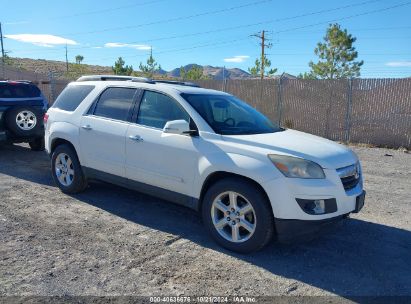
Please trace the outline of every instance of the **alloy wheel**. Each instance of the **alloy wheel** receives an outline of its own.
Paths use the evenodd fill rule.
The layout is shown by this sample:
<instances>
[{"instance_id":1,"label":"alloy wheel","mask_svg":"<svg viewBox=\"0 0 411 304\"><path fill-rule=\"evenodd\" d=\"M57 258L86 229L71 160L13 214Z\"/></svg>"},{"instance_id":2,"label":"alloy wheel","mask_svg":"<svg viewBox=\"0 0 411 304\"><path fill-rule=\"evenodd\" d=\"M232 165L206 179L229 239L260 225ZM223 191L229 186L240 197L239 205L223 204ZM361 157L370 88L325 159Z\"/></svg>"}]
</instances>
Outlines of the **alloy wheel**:
<instances>
[{"instance_id":1,"label":"alloy wheel","mask_svg":"<svg viewBox=\"0 0 411 304\"><path fill-rule=\"evenodd\" d=\"M17 125L21 130L28 131L32 129L36 126L37 120L37 119L34 113L30 111L26 110L19 112L16 117L16 123Z\"/></svg>"},{"instance_id":2,"label":"alloy wheel","mask_svg":"<svg viewBox=\"0 0 411 304\"><path fill-rule=\"evenodd\" d=\"M218 195L212 203L211 212L212 221L215 229L216 229L220 236L229 241L235 243L244 242L251 238L255 231L257 222L255 211L250 202L243 196L236 192L228 191Z\"/></svg>"},{"instance_id":3,"label":"alloy wheel","mask_svg":"<svg viewBox=\"0 0 411 304\"><path fill-rule=\"evenodd\" d=\"M68 187L69 186L73 183L74 177L75 176L74 167L73 163L70 157L65 153L61 153L57 155L55 162L55 173L59 182L64 186Z\"/></svg>"}]
</instances>

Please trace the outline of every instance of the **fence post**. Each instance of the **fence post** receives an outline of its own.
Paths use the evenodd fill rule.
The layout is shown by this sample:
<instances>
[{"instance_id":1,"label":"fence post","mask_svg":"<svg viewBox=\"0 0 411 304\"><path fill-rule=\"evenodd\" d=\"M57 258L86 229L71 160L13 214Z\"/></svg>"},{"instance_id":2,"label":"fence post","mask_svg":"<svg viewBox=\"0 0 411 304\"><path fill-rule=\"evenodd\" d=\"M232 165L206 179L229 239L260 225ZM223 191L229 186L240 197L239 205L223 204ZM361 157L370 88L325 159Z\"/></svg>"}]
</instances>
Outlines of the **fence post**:
<instances>
[{"instance_id":1,"label":"fence post","mask_svg":"<svg viewBox=\"0 0 411 304\"><path fill-rule=\"evenodd\" d=\"M55 87L53 71L52 73L51 70L48 74L49 78L50 97L51 97L49 103L52 104L53 104L56 96L55 95Z\"/></svg>"},{"instance_id":2,"label":"fence post","mask_svg":"<svg viewBox=\"0 0 411 304\"><path fill-rule=\"evenodd\" d=\"M282 76L284 75L281 75L278 82L278 88L277 93L278 91L277 102L278 122L277 122L279 127L281 125L282 113Z\"/></svg>"},{"instance_id":3,"label":"fence post","mask_svg":"<svg viewBox=\"0 0 411 304\"><path fill-rule=\"evenodd\" d=\"M346 132L345 136L345 140L348 144L350 141L350 136L351 124L352 104L352 78L349 78L348 81L348 87L347 106L346 117L345 126Z\"/></svg>"}]
</instances>

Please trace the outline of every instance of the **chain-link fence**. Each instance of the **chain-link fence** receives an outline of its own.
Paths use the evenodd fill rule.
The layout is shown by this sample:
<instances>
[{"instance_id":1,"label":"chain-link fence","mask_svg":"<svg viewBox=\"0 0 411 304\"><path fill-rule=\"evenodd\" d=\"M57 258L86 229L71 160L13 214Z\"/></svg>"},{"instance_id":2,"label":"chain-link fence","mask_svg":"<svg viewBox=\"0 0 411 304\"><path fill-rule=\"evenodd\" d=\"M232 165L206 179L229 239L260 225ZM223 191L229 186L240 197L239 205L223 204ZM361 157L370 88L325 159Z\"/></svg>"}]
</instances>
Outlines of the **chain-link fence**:
<instances>
[{"instance_id":1,"label":"chain-link fence","mask_svg":"<svg viewBox=\"0 0 411 304\"><path fill-rule=\"evenodd\" d=\"M207 88L225 91L237 96L261 111L273 121L287 128L292 128L325 137L334 140L397 147L411 147L411 79L370 79L326 80L311 80L280 78L281 79L251 80L227 80L223 83L222 81L208 80L197 81L200 86Z\"/></svg>"},{"instance_id":2,"label":"chain-link fence","mask_svg":"<svg viewBox=\"0 0 411 304\"><path fill-rule=\"evenodd\" d=\"M326 80L310 80L282 78L278 79L250 80L202 80L196 82L203 87L228 92L242 99L263 113L273 121L287 128L291 128L314 134L334 140L350 142L411 148L411 78L405 79L370 79ZM0 79L21 79L33 81L38 85L51 105L70 80L58 80L52 72L47 75L24 71L14 68L0 65Z\"/></svg>"}]
</instances>

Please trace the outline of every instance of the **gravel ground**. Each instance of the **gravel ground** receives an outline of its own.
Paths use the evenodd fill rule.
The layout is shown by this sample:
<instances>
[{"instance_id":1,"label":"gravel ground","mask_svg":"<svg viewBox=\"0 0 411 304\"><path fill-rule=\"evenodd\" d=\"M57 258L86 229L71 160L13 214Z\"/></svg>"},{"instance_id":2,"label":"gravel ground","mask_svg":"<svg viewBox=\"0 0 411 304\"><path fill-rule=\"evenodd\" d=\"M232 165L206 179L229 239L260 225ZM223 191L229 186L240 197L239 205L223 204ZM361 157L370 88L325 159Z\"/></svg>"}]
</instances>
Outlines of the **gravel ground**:
<instances>
[{"instance_id":1,"label":"gravel ground","mask_svg":"<svg viewBox=\"0 0 411 304\"><path fill-rule=\"evenodd\" d=\"M229 295L337 295L348 299L353 296L411 295L411 154L387 149L353 147L362 161L367 193L366 205L360 214L354 215L327 233L308 243L287 245L273 243L262 251L251 255L239 255L221 249L205 234L199 217L195 212L158 199L102 183L93 183L83 194L71 196L64 195L54 185L50 175L48 157L42 152L31 152L26 145L0 147L0 295Z\"/></svg>"}]
</instances>

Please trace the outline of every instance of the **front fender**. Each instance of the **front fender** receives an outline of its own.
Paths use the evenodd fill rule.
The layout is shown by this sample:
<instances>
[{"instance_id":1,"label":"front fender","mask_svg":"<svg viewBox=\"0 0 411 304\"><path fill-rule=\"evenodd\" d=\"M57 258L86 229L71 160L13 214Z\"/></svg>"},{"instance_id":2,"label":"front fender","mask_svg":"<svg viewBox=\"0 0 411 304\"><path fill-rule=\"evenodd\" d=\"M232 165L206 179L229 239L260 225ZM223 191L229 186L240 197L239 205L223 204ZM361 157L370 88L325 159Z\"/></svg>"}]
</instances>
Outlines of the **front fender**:
<instances>
[{"instance_id":1,"label":"front fender","mask_svg":"<svg viewBox=\"0 0 411 304\"><path fill-rule=\"evenodd\" d=\"M199 198L200 196L203 184L210 175L217 172L225 172L243 176L253 180L261 185L266 182L280 177L280 174L275 168L268 158L266 159L258 159L245 155L234 153L223 154L217 153L210 156L200 158L198 169L199 173L197 182L195 183L193 196Z\"/></svg>"}]
</instances>

